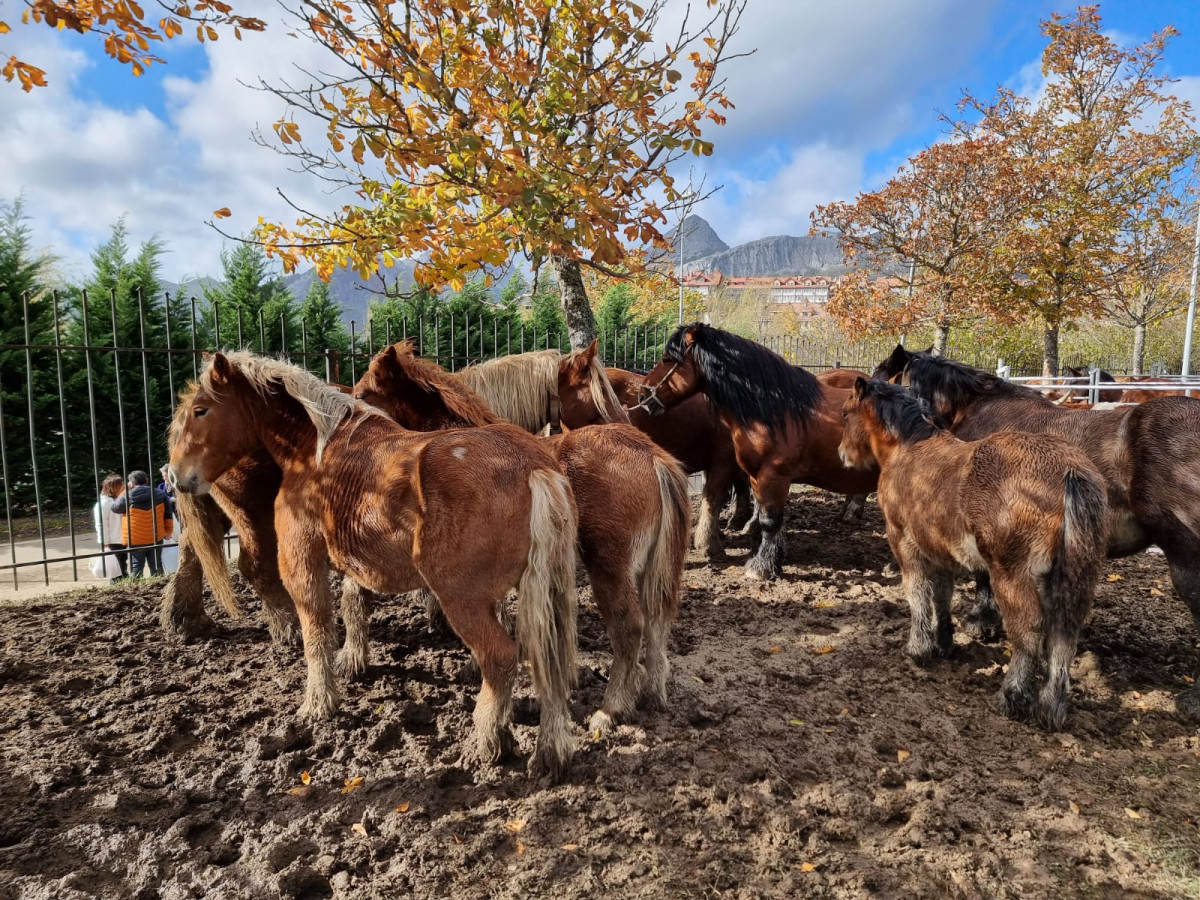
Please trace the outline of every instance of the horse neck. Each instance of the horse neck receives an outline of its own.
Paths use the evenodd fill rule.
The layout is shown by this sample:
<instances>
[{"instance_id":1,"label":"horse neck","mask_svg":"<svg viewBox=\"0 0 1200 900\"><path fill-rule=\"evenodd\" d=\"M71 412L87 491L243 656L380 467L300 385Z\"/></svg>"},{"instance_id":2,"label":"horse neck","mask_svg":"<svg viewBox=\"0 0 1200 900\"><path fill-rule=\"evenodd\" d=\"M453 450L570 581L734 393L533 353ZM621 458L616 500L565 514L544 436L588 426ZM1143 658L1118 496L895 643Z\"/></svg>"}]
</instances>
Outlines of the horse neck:
<instances>
[{"instance_id":1,"label":"horse neck","mask_svg":"<svg viewBox=\"0 0 1200 900\"><path fill-rule=\"evenodd\" d=\"M264 397L255 393L242 401L248 426L271 457L280 468L284 469L298 461L315 463L317 440L317 430L300 403L285 392L277 397Z\"/></svg>"},{"instance_id":2,"label":"horse neck","mask_svg":"<svg viewBox=\"0 0 1200 900\"><path fill-rule=\"evenodd\" d=\"M645 377L620 369L607 367L606 372L619 400L626 405L637 402L640 389L645 382Z\"/></svg>"}]
</instances>

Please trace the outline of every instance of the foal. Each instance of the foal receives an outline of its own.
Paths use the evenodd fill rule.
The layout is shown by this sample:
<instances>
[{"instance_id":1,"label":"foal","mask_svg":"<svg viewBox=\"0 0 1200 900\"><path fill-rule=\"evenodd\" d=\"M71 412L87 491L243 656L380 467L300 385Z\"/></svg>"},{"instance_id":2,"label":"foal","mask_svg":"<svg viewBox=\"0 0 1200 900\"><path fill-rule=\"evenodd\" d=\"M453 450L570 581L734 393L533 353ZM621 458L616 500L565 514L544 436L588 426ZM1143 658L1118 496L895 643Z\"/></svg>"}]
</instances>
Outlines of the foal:
<instances>
[{"instance_id":1,"label":"foal","mask_svg":"<svg viewBox=\"0 0 1200 900\"><path fill-rule=\"evenodd\" d=\"M686 479L676 460L628 423L583 428L540 440L559 462L570 481L579 511L579 541L582 558L613 648L613 667L601 707L590 719L589 733L605 733L640 701L664 709L667 699L668 662L666 650L670 627L677 613L681 578L687 549L690 508ZM481 426L498 421L483 399L435 363L414 356L411 345L402 341L378 353L354 389L354 396L376 406L407 428L427 430ZM352 633L361 634L362 650L352 649L350 621L365 621L365 613L352 606L346 611L348 658L365 659L365 628ZM646 653L645 670L637 663L644 637ZM361 604L356 594L344 597Z\"/></svg>"},{"instance_id":2,"label":"foal","mask_svg":"<svg viewBox=\"0 0 1200 900\"><path fill-rule=\"evenodd\" d=\"M859 379L843 410L845 425L839 452L847 466L879 465L878 501L885 517L889 544L900 565L912 616L908 653L917 663L948 652L953 644L950 605L955 571L988 569L1014 654L1001 691L1001 707L1013 719L1034 718L1049 730L1059 730L1066 720L1069 671L1082 625L1089 612L1106 543L1107 502L1104 481L1083 453L1060 437L1013 432L997 434L975 442L960 441L935 421L928 405L898 385ZM1039 697L1034 681L1043 662L1049 670Z\"/></svg>"}]
</instances>

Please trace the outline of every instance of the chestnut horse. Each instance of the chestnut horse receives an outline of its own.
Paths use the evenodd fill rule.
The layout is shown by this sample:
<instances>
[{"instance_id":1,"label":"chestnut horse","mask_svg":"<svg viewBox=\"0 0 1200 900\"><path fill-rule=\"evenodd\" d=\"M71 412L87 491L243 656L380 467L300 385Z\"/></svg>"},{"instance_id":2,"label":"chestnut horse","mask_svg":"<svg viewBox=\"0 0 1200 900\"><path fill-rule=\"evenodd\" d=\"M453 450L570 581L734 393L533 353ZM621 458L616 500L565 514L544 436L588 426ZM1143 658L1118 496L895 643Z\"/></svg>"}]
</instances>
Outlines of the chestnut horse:
<instances>
[{"instance_id":1,"label":"chestnut horse","mask_svg":"<svg viewBox=\"0 0 1200 900\"><path fill-rule=\"evenodd\" d=\"M758 551L745 565L749 577L767 580L781 574L784 548L783 517L791 482L804 483L843 494L864 495L876 490L877 473L844 468L837 452L842 430L841 408L849 392L824 386L809 371L788 364L782 357L752 341L700 323L679 327L667 342L662 359L648 375L639 405L655 416L696 394L704 393L730 431L738 463L749 476L757 504L761 539Z\"/></svg>"},{"instance_id":2,"label":"chestnut horse","mask_svg":"<svg viewBox=\"0 0 1200 900\"><path fill-rule=\"evenodd\" d=\"M301 716L330 717L338 704L332 663L333 613L327 574L331 564L368 589L396 593L427 586L437 594L449 621L477 660L484 680L474 713L479 758L495 762L511 747L511 692L520 661L516 644L496 618L508 589L519 587L517 634L540 700L541 720L530 772L560 778L574 755L567 696L575 674L575 508L568 483L552 457L527 433L511 425L429 434L412 433L296 366L244 353L213 355L173 426L170 476L178 492L204 494L219 477L257 449L265 449L283 474L274 508L280 573L300 618L309 679Z\"/></svg>"},{"instance_id":3,"label":"chestnut horse","mask_svg":"<svg viewBox=\"0 0 1200 900\"><path fill-rule=\"evenodd\" d=\"M645 376L615 368L604 369L596 355L596 345L595 340L586 350L563 358L559 366L558 387L562 424L567 430L608 422L629 422L676 458L688 473L705 472L705 482L694 538L696 547L712 562L724 558L724 547L720 530L719 514L729 499L731 485L735 494L735 507L729 527L740 529L751 516L748 483L745 475L738 467L729 430L711 410L703 397L691 397L657 418L636 405Z\"/></svg>"},{"instance_id":4,"label":"chestnut horse","mask_svg":"<svg viewBox=\"0 0 1200 900\"><path fill-rule=\"evenodd\" d=\"M563 354L554 348L505 356L459 370L454 376L479 395L496 415L534 434L542 433L547 426L558 426L560 416L557 389L557 377L559 362Z\"/></svg>"},{"instance_id":5,"label":"chestnut horse","mask_svg":"<svg viewBox=\"0 0 1200 900\"><path fill-rule=\"evenodd\" d=\"M1090 609L1105 548L1107 508L1105 482L1082 451L1054 435L1004 432L975 441L958 440L933 416L927 403L898 385L859 379L844 406L845 424L839 452L847 465L879 468L878 501L885 518L889 544L899 564L912 618L907 653L919 664L949 652L953 643L950 609L954 571L988 569L1013 650L999 700L1005 713L1016 720L1035 719L1050 731L1060 730L1066 719L1070 668L1082 626ZM1035 681L1044 662L1048 671L1039 697Z\"/></svg>"},{"instance_id":6,"label":"chestnut horse","mask_svg":"<svg viewBox=\"0 0 1200 900\"><path fill-rule=\"evenodd\" d=\"M1182 397L1159 397L1112 410L1073 410L1057 407L1039 393L955 361L912 353L899 348L876 369L876 377L896 378L929 403L959 437L973 441L998 431L1022 431L1060 435L1081 449L1106 480L1109 507L1108 556L1129 556L1157 543L1165 555L1176 592L1184 600L1200 628L1200 456L1195 452L1200 439L1200 401ZM1176 696L1177 710L1194 721L1200 721L1200 687L1192 686ZM994 615L984 575L973 618L982 631ZM1200 682L1200 664L1196 666L1195 679Z\"/></svg>"},{"instance_id":7,"label":"chestnut horse","mask_svg":"<svg viewBox=\"0 0 1200 900\"><path fill-rule=\"evenodd\" d=\"M590 719L589 733L602 734L631 712L639 700L659 708L665 708L668 671L666 648L670 627L677 613L690 516L686 478L675 459L627 423L580 429L541 440L560 462L572 486L579 510L579 545L596 601L614 649L613 667L601 707ZM354 388L354 396L376 406L407 428L426 430L486 425L498 421L483 399L431 361L414 357L410 343L402 342L381 350ZM644 636L646 649L645 679L638 662ZM347 610L346 622L365 614Z\"/></svg>"}]
</instances>

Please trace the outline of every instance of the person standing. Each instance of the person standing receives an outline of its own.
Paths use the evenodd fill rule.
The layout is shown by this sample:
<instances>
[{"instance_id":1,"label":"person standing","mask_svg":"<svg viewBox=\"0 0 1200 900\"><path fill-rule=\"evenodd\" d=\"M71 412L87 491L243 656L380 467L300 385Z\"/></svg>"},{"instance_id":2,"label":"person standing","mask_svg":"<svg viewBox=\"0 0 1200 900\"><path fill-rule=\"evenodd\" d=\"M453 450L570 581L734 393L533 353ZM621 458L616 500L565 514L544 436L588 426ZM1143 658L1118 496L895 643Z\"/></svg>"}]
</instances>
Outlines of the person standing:
<instances>
[{"instance_id":1,"label":"person standing","mask_svg":"<svg viewBox=\"0 0 1200 900\"><path fill-rule=\"evenodd\" d=\"M165 492L151 487L149 477L145 471L138 470L130 473L128 483L128 491L114 503L113 510L125 516L123 532L125 543L129 549L131 577L141 577L147 564L152 575L163 575L160 540L172 536L174 523L170 502Z\"/></svg>"},{"instance_id":2,"label":"person standing","mask_svg":"<svg viewBox=\"0 0 1200 900\"><path fill-rule=\"evenodd\" d=\"M128 576L127 559L123 535L123 520L121 514L112 508L124 492L125 486L122 477L116 474L109 474L104 479L101 486L101 496L93 509L98 541L101 547L112 551L118 565L120 574L109 579L111 584Z\"/></svg>"}]
</instances>

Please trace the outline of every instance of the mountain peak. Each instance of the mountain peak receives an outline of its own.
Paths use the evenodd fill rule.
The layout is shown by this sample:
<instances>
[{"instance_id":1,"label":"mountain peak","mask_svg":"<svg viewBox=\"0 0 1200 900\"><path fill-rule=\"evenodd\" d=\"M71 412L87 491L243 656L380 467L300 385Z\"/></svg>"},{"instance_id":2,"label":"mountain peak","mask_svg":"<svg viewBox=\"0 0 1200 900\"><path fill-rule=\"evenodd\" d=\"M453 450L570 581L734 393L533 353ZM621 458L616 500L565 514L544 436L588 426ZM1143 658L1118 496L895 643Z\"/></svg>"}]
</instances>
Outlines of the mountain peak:
<instances>
[{"instance_id":1,"label":"mountain peak","mask_svg":"<svg viewBox=\"0 0 1200 900\"><path fill-rule=\"evenodd\" d=\"M729 248L707 221L698 215L690 214L682 220L671 236L675 248L672 255L677 262L679 256L681 240L686 269L687 261L722 252Z\"/></svg>"}]
</instances>

